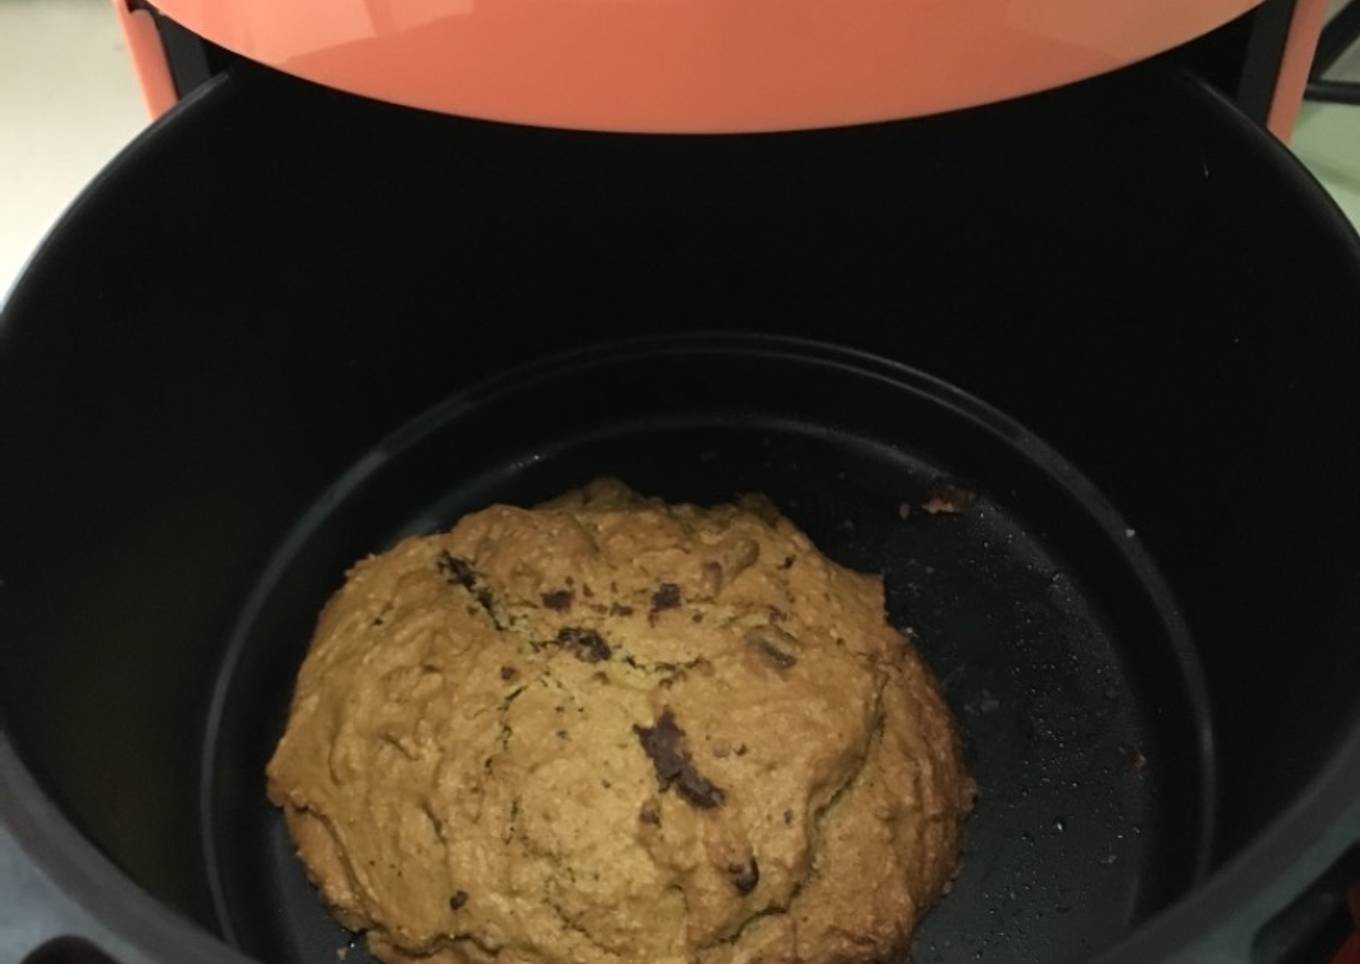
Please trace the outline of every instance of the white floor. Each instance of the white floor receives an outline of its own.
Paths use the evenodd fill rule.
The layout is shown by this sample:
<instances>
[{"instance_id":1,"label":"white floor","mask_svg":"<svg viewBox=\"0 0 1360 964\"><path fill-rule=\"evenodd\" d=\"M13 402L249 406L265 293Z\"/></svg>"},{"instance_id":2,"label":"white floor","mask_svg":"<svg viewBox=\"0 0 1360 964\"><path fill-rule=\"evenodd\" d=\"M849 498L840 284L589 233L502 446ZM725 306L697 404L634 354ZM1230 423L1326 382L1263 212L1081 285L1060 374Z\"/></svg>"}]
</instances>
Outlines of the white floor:
<instances>
[{"instance_id":1,"label":"white floor","mask_svg":"<svg viewBox=\"0 0 1360 964\"><path fill-rule=\"evenodd\" d=\"M50 225L94 174L147 123L147 116L110 0L0 0L0 300Z\"/></svg>"},{"instance_id":2,"label":"white floor","mask_svg":"<svg viewBox=\"0 0 1360 964\"><path fill-rule=\"evenodd\" d=\"M1305 103L1301 111L1291 144L1295 152L1326 187L1354 224L1360 227L1360 106ZM1360 48L1356 48L1347 58L1345 74L1333 69L1328 76L1347 76L1351 79L1360 80Z\"/></svg>"},{"instance_id":3,"label":"white floor","mask_svg":"<svg viewBox=\"0 0 1360 964\"><path fill-rule=\"evenodd\" d=\"M1299 117L1291 144L1296 153L1327 188L1354 224L1360 227L1360 106L1305 103ZM1351 46L1326 74L1329 79L1360 81L1360 42ZM1343 5L1344 0L1330 0L1329 7L1332 13Z\"/></svg>"},{"instance_id":4,"label":"white floor","mask_svg":"<svg viewBox=\"0 0 1360 964\"><path fill-rule=\"evenodd\" d=\"M146 113L108 0L0 0L0 300L47 229L94 174L146 124ZM1305 104L1293 142L1294 149L1327 187L1356 224L1360 226L1360 107ZM1360 80L1360 48L1355 48L1334 69L1333 76Z\"/></svg>"}]
</instances>

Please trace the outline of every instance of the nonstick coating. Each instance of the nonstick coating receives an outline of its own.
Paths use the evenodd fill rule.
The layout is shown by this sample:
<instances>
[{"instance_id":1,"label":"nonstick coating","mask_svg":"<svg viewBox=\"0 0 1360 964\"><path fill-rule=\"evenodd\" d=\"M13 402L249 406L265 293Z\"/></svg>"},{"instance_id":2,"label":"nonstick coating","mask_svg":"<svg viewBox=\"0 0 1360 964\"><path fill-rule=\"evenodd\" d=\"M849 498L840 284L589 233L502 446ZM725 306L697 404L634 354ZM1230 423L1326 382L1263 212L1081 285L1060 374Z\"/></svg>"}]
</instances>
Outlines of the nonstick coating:
<instances>
[{"instance_id":1,"label":"nonstick coating","mask_svg":"<svg viewBox=\"0 0 1360 964\"><path fill-rule=\"evenodd\" d=\"M923 923L911 955L914 961L1064 962L1088 957L1184 892L1203 869L1211 836L1209 724L1197 665L1169 595L1132 531L1074 469L1020 426L946 384L868 356L787 340L704 337L631 344L587 352L511 374L452 400L386 439L320 498L278 551L239 620L209 718L201 799L207 857L222 931L245 950L269 962L330 961L351 936L333 923L306 879L275 810L265 801L263 767L281 731L293 680L318 611L351 562L408 534L435 531L494 501L530 504L607 473L666 499L712 502L750 491L766 492L832 559L885 576L890 621L916 637L963 730L966 756L981 790L954 891ZM940 477L962 480L983 496L966 514L932 516L919 508L929 486ZM367 960L360 942L348 960Z\"/></svg>"}]
</instances>

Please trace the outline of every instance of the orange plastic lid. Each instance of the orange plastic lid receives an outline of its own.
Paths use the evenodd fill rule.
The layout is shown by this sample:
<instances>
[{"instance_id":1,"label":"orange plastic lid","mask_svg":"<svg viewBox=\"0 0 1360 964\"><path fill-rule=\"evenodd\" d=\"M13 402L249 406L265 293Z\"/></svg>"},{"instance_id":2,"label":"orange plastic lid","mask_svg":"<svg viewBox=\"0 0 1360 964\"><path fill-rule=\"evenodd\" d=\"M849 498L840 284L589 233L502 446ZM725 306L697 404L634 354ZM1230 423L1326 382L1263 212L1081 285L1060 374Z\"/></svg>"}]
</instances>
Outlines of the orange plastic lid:
<instances>
[{"instance_id":1,"label":"orange plastic lid","mask_svg":"<svg viewBox=\"0 0 1360 964\"><path fill-rule=\"evenodd\" d=\"M197 34L247 57L313 81L374 98L453 114L559 127L630 131L717 132L809 128L915 116L993 101L1075 81L1148 57L1208 31L1255 6L1260 0L285 0L156 0L159 10Z\"/></svg>"}]
</instances>

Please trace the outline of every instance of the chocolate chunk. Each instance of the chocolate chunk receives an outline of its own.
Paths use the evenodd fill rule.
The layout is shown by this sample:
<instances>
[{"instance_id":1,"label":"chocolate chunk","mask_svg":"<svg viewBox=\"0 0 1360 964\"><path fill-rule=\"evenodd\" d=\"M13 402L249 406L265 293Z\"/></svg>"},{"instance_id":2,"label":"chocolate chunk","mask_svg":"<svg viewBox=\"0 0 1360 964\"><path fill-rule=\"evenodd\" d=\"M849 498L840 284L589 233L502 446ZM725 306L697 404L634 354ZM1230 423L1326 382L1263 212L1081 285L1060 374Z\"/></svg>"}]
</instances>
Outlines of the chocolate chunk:
<instances>
[{"instance_id":1,"label":"chocolate chunk","mask_svg":"<svg viewBox=\"0 0 1360 964\"><path fill-rule=\"evenodd\" d=\"M564 627L558 632L557 643L568 649L580 660L591 663L609 660L612 655L612 650L600 634L595 630L576 627Z\"/></svg>"},{"instance_id":2,"label":"chocolate chunk","mask_svg":"<svg viewBox=\"0 0 1360 964\"><path fill-rule=\"evenodd\" d=\"M759 870L756 858L753 855L747 864L736 863L728 865L727 870L734 887L743 896L750 894L755 888L759 881Z\"/></svg>"},{"instance_id":3,"label":"chocolate chunk","mask_svg":"<svg viewBox=\"0 0 1360 964\"><path fill-rule=\"evenodd\" d=\"M744 756L748 753L748 749L747 745L743 743L737 747L735 751L736 755L740 757Z\"/></svg>"},{"instance_id":4,"label":"chocolate chunk","mask_svg":"<svg viewBox=\"0 0 1360 964\"><path fill-rule=\"evenodd\" d=\"M922 508L931 515L942 514L960 514L971 508L978 499L978 494L948 480L938 479L932 483L927 492L926 501L922 503Z\"/></svg>"},{"instance_id":5,"label":"chocolate chunk","mask_svg":"<svg viewBox=\"0 0 1360 964\"><path fill-rule=\"evenodd\" d=\"M671 711L667 707L651 728L634 725L634 729L644 750L653 761L660 788L663 792L673 785L689 803L701 809L708 809L723 805L725 793L696 771L685 745L685 734L678 726Z\"/></svg>"},{"instance_id":6,"label":"chocolate chunk","mask_svg":"<svg viewBox=\"0 0 1360 964\"><path fill-rule=\"evenodd\" d=\"M571 608L571 603L575 598L575 593L569 589L554 589L549 593L545 593L540 597L547 609L554 609L559 613Z\"/></svg>"},{"instance_id":7,"label":"chocolate chunk","mask_svg":"<svg viewBox=\"0 0 1360 964\"><path fill-rule=\"evenodd\" d=\"M456 891L449 899L449 905L452 910L460 910L467 902L468 898L468 894L461 889Z\"/></svg>"},{"instance_id":8,"label":"chocolate chunk","mask_svg":"<svg viewBox=\"0 0 1360 964\"><path fill-rule=\"evenodd\" d=\"M771 626L761 629L755 629L746 634L745 641L759 655L781 671L791 669L797 662L797 658L792 651L798 646L797 640L787 633L775 627Z\"/></svg>"},{"instance_id":9,"label":"chocolate chunk","mask_svg":"<svg viewBox=\"0 0 1360 964\"><path fill-rule=\"evenodd\" d=\"M786 670L797 664L797 658L791 654L782 651L767 639L761 638L755 643L761 654L777 667L782 670Z\"/></svg>"},{"instance_id":10,"label":"chocolate chunk","mask_svg":"<svg viewBox=\"0 0 1360 964\"><path fill-rule=\"evenodd\" d=\"M612 603L608 610L610 615L623 616L631 616L634 612L633 607L617 603Z\"/></svg>"},{"instance_id":11,"label":"chocolate chunk","mask_svg":"<svg viewBox=\"0 0 1360 964\"><path fill-rule=\"evenodd\" d=\"M660 584L652 596L651 603L653 612L658 612L666 609L675 608L681 605L682 600L679 586L675 583L667 582Z\"/></svg>"},{"instance_id":12,"label":"chocolate chunk","mask_svg":"<svg viewBox=\"0 0 1360 964\"><path fill-rule=\"evenodd\" d=\"M517 675L517 671L514 667L506 665L508 666L502 666L500 670L500 678L504 681L512 681Z\"/></svg>"},{"instance_id":13,"label":"chocolate chunk","mask_svg":"<svg viewBox=\"0 0 1360 964\"><path fill-rule=\"evenodd\" d=\"M680 773L676 785L682 796L691 804L701 809L709 809L723 805L726 801L724 792L701 775L691 766L687 765Z\"/></svg>"},{"instance_id":14,"label":"chocolate chunk","mask_svg":"<svg viewBox=\"0 0 1360 964\"><path fill-rule=\"evenodd\" d=\"M436 559L436 566L449 584L463 586L492 618L498 628L505 628L495 612L495 600L485 581L485 577L466 560L442 549Z\"/></svg>"},{"instance_id":15,"label":"chocolate chunk","mask_svg":"<svg viewBox=\"0 0 1360 964\"><path fill-rule=\"evenodd\" d=\"M568 589L557 589L541 595L542 604L549 609L561 612L570 610L574 599L574 593Z\"/></svg>"},{"instance_id":16,"label":"chocolate chunk","mask_svg":"<svg viewBox=\"0 0 1360 964\"><path fill-rule=\"evenodd\" d=\"M655 806L651 803L646 803L642 807L639 813L639 820L643 823L655 826L659 826L661 821L659 812Z\"/></svg>"}]
</instances>

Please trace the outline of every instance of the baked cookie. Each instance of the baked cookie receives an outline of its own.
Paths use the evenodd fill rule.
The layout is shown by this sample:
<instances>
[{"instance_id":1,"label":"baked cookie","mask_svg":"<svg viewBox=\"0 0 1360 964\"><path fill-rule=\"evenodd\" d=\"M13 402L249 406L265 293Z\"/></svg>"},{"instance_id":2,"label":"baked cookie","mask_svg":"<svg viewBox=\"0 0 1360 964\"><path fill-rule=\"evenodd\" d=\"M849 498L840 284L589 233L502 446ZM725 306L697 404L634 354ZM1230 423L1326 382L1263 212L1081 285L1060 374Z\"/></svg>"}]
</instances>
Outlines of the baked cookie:
<instances>
[{"instance_id":1,"label":"baked cookie","mask_svg":"<svg viewBox=\"0 0 1360 964\"><path fill-rule=\"evenodd\" d=\"M499 505L465 517L448 533L414 538L358 563L323 612L301 670L286 730L268 766L268 786L313 881L346 928L365 932L373 954L390 964L779 964L877 961L904 947L917 920L948 888L973 794L950 717L931 675L906 640L885 622L882 580L831 563L762 497L707 509L644 499L616 481L599 481L532 510Z\"/></svg>"}]
</instances>

